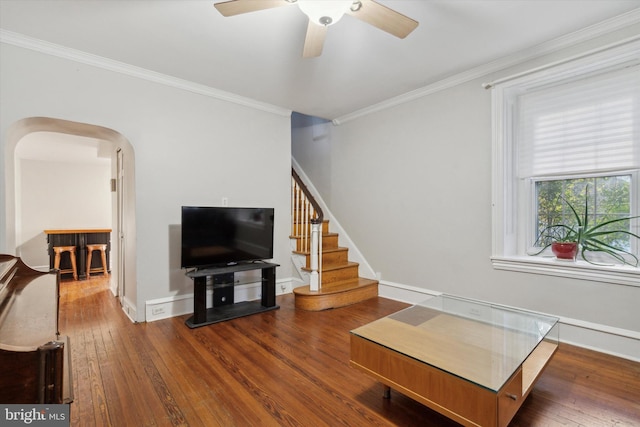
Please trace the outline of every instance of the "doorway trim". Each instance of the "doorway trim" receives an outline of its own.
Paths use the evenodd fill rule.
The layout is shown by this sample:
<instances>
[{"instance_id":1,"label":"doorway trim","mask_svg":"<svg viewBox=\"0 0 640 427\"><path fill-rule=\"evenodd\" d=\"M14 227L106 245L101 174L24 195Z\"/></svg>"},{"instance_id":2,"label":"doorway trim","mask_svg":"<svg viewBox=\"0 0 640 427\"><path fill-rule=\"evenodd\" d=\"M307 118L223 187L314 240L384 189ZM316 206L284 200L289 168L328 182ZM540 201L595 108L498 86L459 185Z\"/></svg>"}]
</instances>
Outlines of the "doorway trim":
<instances>
[{"instance_id":1,"label":"doorway trim","mask_svg":"<svg viewBox=\"0 0 640 427\"><path fill-rule=\"evenodd\" d=\"M122 219L114 222L113 235L118 241L116 248L116 283L112 290L119 298L122 308L132 321L138 321L136 310L137 291L136 274L136 251L135 192L135 165L133 148L129 141L120 133L111 129L95 125L45 117L32 117L19 120L8 128L5 150L5 231L7 249L16 253L16 203L15 150L22 137L34 132L54 132L103 140L112 145L112 165L118 164L123 170L112 173L118 181L116 198L122 202L114 205L114 217Z\"/></svg>"}]
</instances>

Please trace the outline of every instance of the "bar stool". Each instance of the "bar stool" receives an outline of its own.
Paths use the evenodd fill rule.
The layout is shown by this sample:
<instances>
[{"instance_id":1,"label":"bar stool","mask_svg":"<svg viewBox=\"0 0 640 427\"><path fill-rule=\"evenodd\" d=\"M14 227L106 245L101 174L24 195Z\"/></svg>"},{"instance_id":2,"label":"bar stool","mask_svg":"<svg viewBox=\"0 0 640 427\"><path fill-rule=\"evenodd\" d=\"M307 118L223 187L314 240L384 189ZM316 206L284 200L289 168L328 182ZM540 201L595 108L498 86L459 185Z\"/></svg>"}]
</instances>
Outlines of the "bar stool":
<instances>
[{"instance_id":1,"label":"bar stool","mask_svg":"<svg viewBox=\"0 0 640 427\"><path fill-rule=\"evenodd\" d=\"M107 263L106 258L106 252L107 244L86 244L87 252L87 258L86 275L88 279L92 270L95 272L99 271L103 271L105 276L108 275ZM92 253L98 249L101 253L102 268L91 268Z\"/></svg>"},{"instance_id":2,"label":"bar stool","mask_svg":"<svg viewBox=\"0 0 640 427\"><path fill-rule=\"evenodd\" d=\"M69 273L73 273L74 280L78 280L77 270L76 265L76 246L54 246L53 250L55 254L54 263L54 269L59 270L61 258L61 253L69 252L72 268L70 269L60 270L60 274Z\"/></svg>"}]
</instances>

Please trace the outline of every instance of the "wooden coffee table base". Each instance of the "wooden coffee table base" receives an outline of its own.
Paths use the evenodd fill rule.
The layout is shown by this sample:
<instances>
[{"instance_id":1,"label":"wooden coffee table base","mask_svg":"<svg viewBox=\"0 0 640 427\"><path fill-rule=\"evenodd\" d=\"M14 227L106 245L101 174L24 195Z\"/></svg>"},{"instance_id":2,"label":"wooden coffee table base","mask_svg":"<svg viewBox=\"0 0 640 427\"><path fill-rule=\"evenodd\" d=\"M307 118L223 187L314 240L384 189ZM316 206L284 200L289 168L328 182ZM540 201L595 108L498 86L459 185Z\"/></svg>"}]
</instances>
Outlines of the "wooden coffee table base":
<instances>
[{"instance_id":1,"label":"wooden coffee table base","mask_svg":"<svg viewBox=\"0 0 640 427\"><path fill-rule=\"evenodd\" d=\"M507 426L533 387L535 382L557 349L557 343L542 341L497 393L491 390L446 372L356 335L351 334L351 366L367 373L386 386L394 389L440 413L466 426Z\"/></svg>"}]
</instances>

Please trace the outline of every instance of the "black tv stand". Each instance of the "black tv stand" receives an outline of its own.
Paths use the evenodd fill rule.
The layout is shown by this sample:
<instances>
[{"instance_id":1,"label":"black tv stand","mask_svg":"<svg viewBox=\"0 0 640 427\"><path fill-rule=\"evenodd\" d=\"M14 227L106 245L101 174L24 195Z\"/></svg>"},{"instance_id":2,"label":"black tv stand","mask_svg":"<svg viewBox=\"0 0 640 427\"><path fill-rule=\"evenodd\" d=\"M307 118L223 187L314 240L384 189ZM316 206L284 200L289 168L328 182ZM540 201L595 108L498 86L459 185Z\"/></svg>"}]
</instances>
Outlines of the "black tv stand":
<instances>
[{"instance_id":1,"label":"black tv stand","mask_svg":"<svg viewBox=\"0 0 640 427\"><path fill-rule=\"evenodd\" d=\"M275 298L276 294L275 285L276 276L275 271L278 264L263 262L253 262L249 263L241 263L219 267L213 267L190 271L186 275L194 280L194 314L184 322L191 328L195 328L262 312L278 309ZM243 271L258 270L262 270L261 288L262 292L261 301L247 301L233 304L233 288L235 284L233 280L234 273ZM220 291L226 288L226 293L231 295L230 303L221 303L207 309L206 290L208 277L212 277L214 284L214 303L216 290ZM224 279L217 282L216 277Z\"/></svg>"}]
</instances>

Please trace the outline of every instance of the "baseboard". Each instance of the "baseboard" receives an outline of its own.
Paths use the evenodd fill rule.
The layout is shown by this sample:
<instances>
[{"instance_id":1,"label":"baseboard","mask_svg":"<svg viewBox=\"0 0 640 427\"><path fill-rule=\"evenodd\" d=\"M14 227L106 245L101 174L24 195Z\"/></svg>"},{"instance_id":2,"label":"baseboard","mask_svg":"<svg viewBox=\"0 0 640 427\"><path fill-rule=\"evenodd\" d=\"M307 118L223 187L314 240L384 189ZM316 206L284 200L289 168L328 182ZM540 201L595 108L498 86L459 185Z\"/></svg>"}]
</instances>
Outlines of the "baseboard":
<instances>
[{"instance_id":1,"label":"baseboard","mask_svg":"<svg viewBox=\"0 0 640 427\"><path fill-rule=\"evenodd\" d=\"M604 325L594 324L588 323L566 318L560 318L560 332L561 342L586 348L596 351L631 360L640 362L640 338L637 332L608 327Z\"/></svg>"},{"instance_id":2,"label":"baseboard","mask_svg":"<svg viewBox=\"0 0 640 427\"><path fill-rule=\"evenodd\" d=\"M134 304L133 304L126 298L122 298L122 310L133 323L137 323L137 310Z\"/></svg>"},{"instance_id":3,"label":"baseboard","mask_svg":"<svg viewBox=\"0 0 640 427\"><path fill-rule=\"evenodd\" d=\"M560 316L550 313L545 313L559 318L560 330L559 328L560 341L569 344L620 357L631 360L640 362L640 333L635 331L627 330ZM436 291L385 281L379 281L379 296L412 304L417 304L441 293Z\"/></svg>"},{"instance_id":4,"label":"baseboard","mask_svg":"<svg viewBox=\"0 0 640 427\"><path fill-rule=\"evenodd\" d=\"M145 321L149 322L193 313L194 301L193 293L145 301ZM261 282L255 282L234 286L234 302L253 301L261 298ZM276 295L282 295L292 292L294 279L292 278L276 279ZM213 301L212 294L213 290L207 289L208 309Z\"/></svg>"},{"instance_id":5,"label":"baseboard","mask_svg":"<svg viewBox=\"0 0 640 427\"><path fill-rule=\"evenodd\" d=\"M417 304L431 297L440 295L443 293L422 288L386 281L380 280L378 291L379 296L411 304Z\"/></svg>"}]
</instances>

